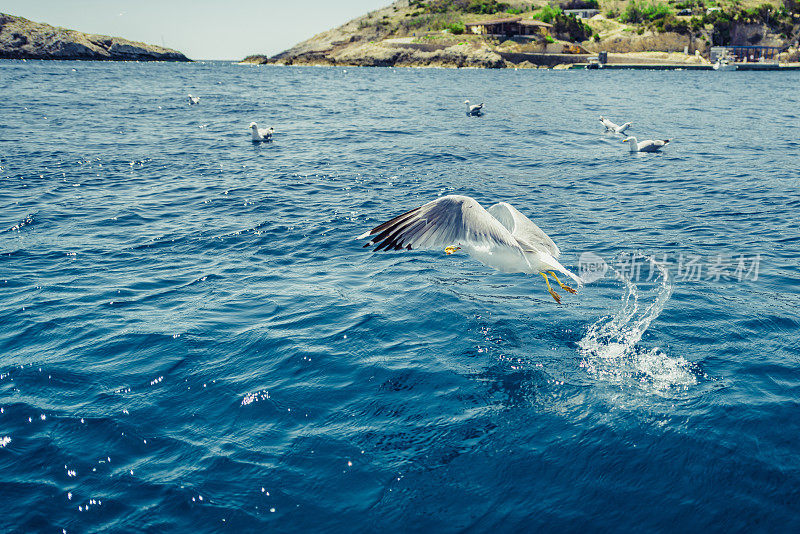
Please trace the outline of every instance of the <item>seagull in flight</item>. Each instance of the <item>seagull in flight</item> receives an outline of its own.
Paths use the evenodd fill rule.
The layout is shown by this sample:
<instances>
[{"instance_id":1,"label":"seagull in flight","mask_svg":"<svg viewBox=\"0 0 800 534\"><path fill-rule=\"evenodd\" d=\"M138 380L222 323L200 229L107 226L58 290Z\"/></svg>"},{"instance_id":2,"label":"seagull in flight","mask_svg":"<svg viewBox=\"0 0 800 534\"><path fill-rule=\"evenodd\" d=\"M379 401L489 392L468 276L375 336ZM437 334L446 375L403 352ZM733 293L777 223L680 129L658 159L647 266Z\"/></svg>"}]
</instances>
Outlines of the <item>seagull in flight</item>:
<instances>
[{"instance_id":1,"label":"seagull in flight","mask_svg":"<svg viewBox=\"0 0 800 534\"><path fill-rule=\"evenodd\" d=\"M624 142L628 142L630 147L630 152L657 152L671 141L671 139L659 140L646 140L638 143L636 137L627 137L621 141Z\"/></svg>"},{"instance_id":2,"label":"seagull in flight","mask_svg":"<svg viewBox=\"0 0 800 534\"><path fill-rule=\"evenodd\" d=\"M605 127L607 132L612 131L610 132L621 134L630 127L632 126L632 122L627 122L621 125L618 125L602 116L600 116L600 121Z\"/></svg>"},{"instance_id":3,"label":"seagull in flight","mask_svg":"<svg viewBox=\"0 0 800 534\"><path fill-rule=\"evenodd\" d=\"M470 101L466 99L465 103L467 110L466 114L469 116L480 116L483 114L482 109L485 103L481 103L476 105L470 105Z\"/></svg>"},{"instance_id":4,"label":"seagull in flight","mask_svg":"<svg viewBox=\"0 0 800 534\"><path fill-rule=\"evenodd\" d=\"M196 97L190 94L188 94L188 98L190 105L194 105L199 104L200 98L198 97Z\"/></svg>"},{"instance_id":5,"label":"seagull in flight","mask_svg":"<svg viewBox=\"0 0 800 534\"><path fill-rule=\"evenodd\" d=\"M559 247L536 224L508 203L500 202L485 209L473 198L460 195L448 195L422 205L392 219L360 235L358 239L371 238L364 247L375 245L374 251L391 250L437 249L444 246L444 252L449 255L461 250L486 265L502 272L515 273L541 274L546 283L548 291L558 304L562 299L551 287L548 275L565 291L576 294L576 290L562 283L553 271L557 271L571 278L581 287L584 283L579 277L565 268L557 259L560 255Z\"/></svg>"},{"instance_id":6,"label":"seagull in flight","mask_svg":"<svg viewBox=\"0 0 800 534\"><path fill-rule=\"evenodd\" d=\"M271 142L274 131L273 127L266 129L259 129L256 122L252 122L249 127L251 131L252 141L255 142Z\"/></svg>"}]
</instances>

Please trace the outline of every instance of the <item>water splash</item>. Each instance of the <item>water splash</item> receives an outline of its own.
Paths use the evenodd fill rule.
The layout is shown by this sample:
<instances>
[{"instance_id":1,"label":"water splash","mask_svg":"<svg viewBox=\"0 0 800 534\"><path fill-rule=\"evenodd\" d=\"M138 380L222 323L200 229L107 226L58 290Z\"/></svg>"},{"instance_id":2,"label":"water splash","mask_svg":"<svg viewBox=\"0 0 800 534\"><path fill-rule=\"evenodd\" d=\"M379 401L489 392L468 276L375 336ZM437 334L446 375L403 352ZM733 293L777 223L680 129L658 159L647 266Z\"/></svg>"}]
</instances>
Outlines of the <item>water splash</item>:
<instances>
[{"instance_id":1,"label":"water splash","mask_svg":"<svg viewBox=\"0 0 800 534\"><path fill-rule=\"evenodd\" d=\"M671 357L657 347L648 349L637 345L653 320L658 317L672 294L673 286L666 268L655 263L660 272L660 278L652 289L646 290L643 295L635 284L612 269L616 278L624 284L625 289L620 310L614 315L601 318L589 327L588 331L578 343L582 358L581 366L596 377L622 383L633 381L642 384L648 384L658 390L667 390L673 388L685 388L697 384L697 378L692 369L693 365L682 357Z\"/></svg>"}]
</instances>

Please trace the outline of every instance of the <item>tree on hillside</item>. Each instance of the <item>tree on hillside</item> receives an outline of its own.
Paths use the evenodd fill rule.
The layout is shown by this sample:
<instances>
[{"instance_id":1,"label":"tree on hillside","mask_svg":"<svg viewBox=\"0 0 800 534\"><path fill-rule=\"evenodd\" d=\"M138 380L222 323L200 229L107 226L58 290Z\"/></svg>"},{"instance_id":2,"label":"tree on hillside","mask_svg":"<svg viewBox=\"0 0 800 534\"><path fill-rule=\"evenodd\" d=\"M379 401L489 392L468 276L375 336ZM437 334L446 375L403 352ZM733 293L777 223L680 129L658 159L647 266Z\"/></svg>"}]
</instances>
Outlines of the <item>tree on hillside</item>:
<instances>
[{"instance_id":1,"label":"tree on hillside","mask_svg":"<svg viewBox=\"0 0 800 534\"><path fill-rule=\"evenodd\" d=\"M424 8L428 13L443 13L449 11L455 11L467 13L482 14L492 14L505 11L510 7L508 4L494 0L429 0L426 5L418 4L419 6Z\"/></svg>"}]
</instances>

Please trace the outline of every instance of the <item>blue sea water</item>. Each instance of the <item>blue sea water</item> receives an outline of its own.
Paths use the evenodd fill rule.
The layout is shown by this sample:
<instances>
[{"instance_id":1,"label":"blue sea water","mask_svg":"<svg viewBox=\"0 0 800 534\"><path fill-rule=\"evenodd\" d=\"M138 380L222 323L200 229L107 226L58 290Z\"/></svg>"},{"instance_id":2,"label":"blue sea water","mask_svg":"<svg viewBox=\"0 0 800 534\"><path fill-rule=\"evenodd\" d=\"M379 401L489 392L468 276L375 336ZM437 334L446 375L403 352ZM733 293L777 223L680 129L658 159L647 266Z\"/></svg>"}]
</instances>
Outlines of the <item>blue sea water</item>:
<instances>
[{"instance_id":1,"label":"blue sea water","mask_svg":"<svg viewBox=\"0 0 800 534\"><path fill-rule=\"evenodd\" d=\"M796 531L800 528L800 249L798 74L790 73L477 70L250 67L220 63L166 64L1 61L0 71L0 531L12 532L152 532L597 531L601 532ZM541 226L562 248L561 262L578 272L589 258L608 266L604 276L555 304L539 276L497 273L463 255L432 252L372 253L353 237L404 211L451 192L470 195L485 205L507 200ZM630 154L619 136L602 133L599 114L620 122L633 120L632 136L674 139L660 154ZM251 121L277 129L273 144L252 144L247 127ZM468 119L462 102L485 102L486 116ZM189 93L202 97L199 106L188 106Z\"/></svg>"}]
</instances>

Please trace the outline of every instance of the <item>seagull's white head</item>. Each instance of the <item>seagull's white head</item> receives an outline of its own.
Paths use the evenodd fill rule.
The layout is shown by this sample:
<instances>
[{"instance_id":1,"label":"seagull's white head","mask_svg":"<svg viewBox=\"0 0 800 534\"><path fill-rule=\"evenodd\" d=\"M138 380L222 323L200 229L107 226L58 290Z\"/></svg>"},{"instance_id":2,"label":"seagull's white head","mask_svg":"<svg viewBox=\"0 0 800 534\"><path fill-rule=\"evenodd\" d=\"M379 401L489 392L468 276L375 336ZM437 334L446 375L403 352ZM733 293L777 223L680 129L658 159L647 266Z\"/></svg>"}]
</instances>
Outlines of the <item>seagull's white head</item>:
<instances>
[{"instance_id":1,"label":"seagull's white head","mask_svg":"<svg viewBox=\"0 0 800 534\"><path fill-rule=\"evenodd\" d=\"M251 122L249 126L249 128L253 129L257 129L257 123L253 122Z\"/></svg>"},{"instance_id":2,"label":"seagull's white head","mask_svg":"<svg viewBox=\"0 0 800 534\"><path fill-rule=\"evenodd\" d=\"M470 101L469 100L465 100L464 104L469 105L470 103Z\"/></svg>"}]
</instances>

